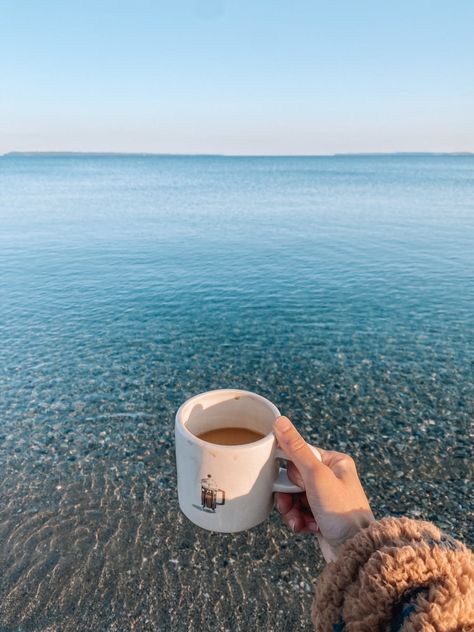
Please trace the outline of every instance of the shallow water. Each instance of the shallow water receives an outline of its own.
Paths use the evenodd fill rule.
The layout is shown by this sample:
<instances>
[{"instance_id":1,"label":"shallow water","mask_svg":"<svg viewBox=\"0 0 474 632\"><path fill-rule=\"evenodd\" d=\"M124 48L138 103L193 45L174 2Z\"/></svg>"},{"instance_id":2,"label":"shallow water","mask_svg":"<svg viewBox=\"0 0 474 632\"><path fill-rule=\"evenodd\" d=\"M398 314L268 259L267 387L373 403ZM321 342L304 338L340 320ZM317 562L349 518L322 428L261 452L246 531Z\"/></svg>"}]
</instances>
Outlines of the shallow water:
<instances>
[{"instance_id":1,"label":"shallow water","mask_svg":"<svg viewBox=\"0 0 474 632\"><path fill-rule=\"evenodd\" d=\"M407 514L433 520L458 537L474 542L470 454L473 436L474 294L474 157L213 158L209 157L9 157L0 158L0 556L0 630L287 630L308 629L311 582L321 564L319 556L306 536L289 537L274 515L264 526L237 536L208 535L189 524L177 511L172 433L174 411L187 396L214 388L240 386L267 396L317 444L353 453L377 514Z\"/></svg>"}]
</instances>

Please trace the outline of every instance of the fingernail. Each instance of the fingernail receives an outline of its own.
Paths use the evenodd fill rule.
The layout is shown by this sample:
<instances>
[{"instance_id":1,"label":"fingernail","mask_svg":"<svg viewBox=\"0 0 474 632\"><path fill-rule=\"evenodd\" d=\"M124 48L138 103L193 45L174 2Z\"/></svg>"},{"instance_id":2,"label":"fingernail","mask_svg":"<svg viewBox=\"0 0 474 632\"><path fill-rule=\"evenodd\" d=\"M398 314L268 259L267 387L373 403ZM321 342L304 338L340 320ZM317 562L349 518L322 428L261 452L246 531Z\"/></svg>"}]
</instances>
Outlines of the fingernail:
<instances>
[{"instance_id":1,"label":"fingernail","mask_svg":"<svg viewBox=\"0 0 474 632\"><path fill-rule=\"evenodd\" d=\"M296 520L295 518L291 519L290 518L289 524L289 528L290 526L291 531L295 532Z\"/></svg>"},{"instance_id":2,"label":"fingernail","mask_svg":"<svg viewBox=\"0 0 474 632\"><path fill-rule=\"evenodd\" d=\"M279 417L275 422L274 426L276 430L281 431L279 432L284 432L290 428L292 424L291 423L289 419L285 417Z\"/></svg>"},{"instance_id":3,"label":"fingernail","mask_svg":"<svg viewBox=\"0 0 474 632\"><path fill-rule=\"evenodd\" d=\"M274 505L277 511L281 513L280 504L278 499L276 497L275 500Z\"/></svg>"}]
</instances>

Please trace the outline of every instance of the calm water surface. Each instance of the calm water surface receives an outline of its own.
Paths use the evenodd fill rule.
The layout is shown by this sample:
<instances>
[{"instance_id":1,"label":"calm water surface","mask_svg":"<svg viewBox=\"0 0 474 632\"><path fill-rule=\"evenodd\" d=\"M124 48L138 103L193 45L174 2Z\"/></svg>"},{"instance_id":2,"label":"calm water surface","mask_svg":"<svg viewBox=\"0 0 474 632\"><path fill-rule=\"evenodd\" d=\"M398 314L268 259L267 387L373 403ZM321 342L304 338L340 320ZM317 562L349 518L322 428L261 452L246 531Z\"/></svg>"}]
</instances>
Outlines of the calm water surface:
<instances>
[{"instance_id":1,"label":"calm water surface","mask_svg":"<svg viewBox=\"0 0 474 632\"><path fill-rule=\"evenodd\" d=\"M304 539L290 538L273 516L268 524L240 536L209 536L189 525L177 512L172 432L174 411L187 396L213 388L242 386L271 398L316 443L353 453L378 513L407 513L439 522L459 537L472 540L471 473L474 341L474 157L221 158L217 157L1 157L0 164L0 552L2 561L0 630L154 630L205 629L256 629L244 617L260 621L262 630L306 629L311 580L320 559ZM293 564L296 581L284 573ZM213 623L205 616L208 607L215 613Z\"/></svg>"}]
</instances>

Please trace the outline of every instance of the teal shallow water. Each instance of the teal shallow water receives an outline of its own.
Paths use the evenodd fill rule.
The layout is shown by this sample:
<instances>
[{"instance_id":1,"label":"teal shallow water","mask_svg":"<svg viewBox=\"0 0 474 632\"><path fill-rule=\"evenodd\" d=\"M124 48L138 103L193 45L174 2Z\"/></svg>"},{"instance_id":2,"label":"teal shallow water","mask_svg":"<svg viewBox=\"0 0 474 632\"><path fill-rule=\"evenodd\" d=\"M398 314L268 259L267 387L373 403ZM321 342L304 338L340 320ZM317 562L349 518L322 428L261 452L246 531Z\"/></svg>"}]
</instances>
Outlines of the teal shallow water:
<instances>
[{"instance_id":1,"label":"teal shallow water","mask_svg":"<svg viewBox=\"0 0 474 632\"><path fill-rule=\"evenodd\" d=\"M4 629L54 629L61 617L74 630L85 613L97 618L106 605L108 629L122 629L118 622L137 620L138 629L180 629L170 613L184 608L190 626L206 630L206 618L191 605L224 594L244 629L237 605L257 594L252 611L266 629L304 628L307 585L313 575L305 539L288 539L275 518L251 533L212 541L183 521L176 509L172 433L174 411L187 396L212 388L242 386L271 398L315 443L353 453L377 511L411 513L446 524L454 534L472 540L470 488L472 443L474 340L474 157L210 158L204 157L6 157L0 158L0 466L2 568L0 618ZM284 574L271 579L281 538L297 576L294 588ZM251 551L248 538L256 540L258 564L238 557L236 551ZM191 578L204 574L210 587L190 591ZM264 603L285 603L285 617L270 609ZM229 612L223 606L219 621L233 629ZM209 559L222 570L216 580Z\"/></svg>"}]
</instances>

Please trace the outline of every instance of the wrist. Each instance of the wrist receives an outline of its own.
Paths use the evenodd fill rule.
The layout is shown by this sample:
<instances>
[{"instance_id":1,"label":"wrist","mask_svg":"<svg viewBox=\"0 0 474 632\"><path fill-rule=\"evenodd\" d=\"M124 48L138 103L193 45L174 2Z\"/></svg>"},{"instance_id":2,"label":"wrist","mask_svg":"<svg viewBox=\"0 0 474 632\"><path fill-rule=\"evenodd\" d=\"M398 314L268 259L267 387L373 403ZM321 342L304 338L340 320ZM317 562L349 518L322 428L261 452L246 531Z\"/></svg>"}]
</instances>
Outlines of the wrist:
<instances>
[{"instance_id":1,"label":"wrist","mask_svg":"<svg viewBox=\"0 0 474 632\"><path fill-rule=\"evenodd\" d=\"M371 523L375 521L375 517L370 509L359 513L353 517L349 524L348 522L343 530L343 531L337 539L327 539L320 533L318 538L322 554L326 562L329 563L336 560L339 556L340 551L346 542L350 540L354 537L361 531L367 528Z\"/></svg>"}]
</instances>

